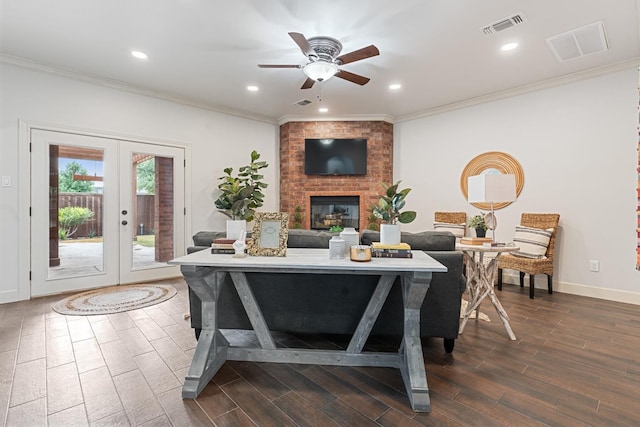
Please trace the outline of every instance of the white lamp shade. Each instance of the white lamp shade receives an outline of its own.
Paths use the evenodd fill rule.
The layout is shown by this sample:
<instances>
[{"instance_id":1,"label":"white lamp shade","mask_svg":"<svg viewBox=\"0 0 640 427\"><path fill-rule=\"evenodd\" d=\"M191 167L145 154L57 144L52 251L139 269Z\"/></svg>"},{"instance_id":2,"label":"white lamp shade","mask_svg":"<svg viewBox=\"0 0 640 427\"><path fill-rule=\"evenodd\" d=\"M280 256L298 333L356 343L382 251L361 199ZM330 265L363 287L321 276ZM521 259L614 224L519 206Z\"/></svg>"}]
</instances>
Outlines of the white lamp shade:
<instances>
[{"instance_id":1,"label":"white lamp shade","mask_svg":"<svg viewBox=\"0 0 640 427\"><path fill-rule=\"evenodd\" d=\"M473 203L490 203L511 202L516 200L516 182L514 174L498 174L486 173L480 175L470 176L468 179L468 202Z\"/></svg>"}]
</instances>

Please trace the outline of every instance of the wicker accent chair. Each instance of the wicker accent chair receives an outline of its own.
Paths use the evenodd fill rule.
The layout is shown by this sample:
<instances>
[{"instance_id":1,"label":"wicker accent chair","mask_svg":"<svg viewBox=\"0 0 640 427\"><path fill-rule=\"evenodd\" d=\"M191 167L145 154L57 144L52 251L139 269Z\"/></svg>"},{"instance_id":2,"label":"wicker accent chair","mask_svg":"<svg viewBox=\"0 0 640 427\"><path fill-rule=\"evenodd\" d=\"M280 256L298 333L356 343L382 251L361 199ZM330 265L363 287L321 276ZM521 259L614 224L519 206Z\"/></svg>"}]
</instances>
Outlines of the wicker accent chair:
<instances>
[{"instance_id":1,"label":"wicker accent chair","mask_svg":"<svg viewBox=\"0 0 640 427\"><path fill-rule=\"evenodd\" d=\"M547 275L548 287L548 293L552 294L553 290L552 283L552 279L554 267L554 249L560 214L522 213L520 224L527 227L543 229L554 228L546 252L546 258L538 259L533 259L504 254L498 259L498 290L502 290L502 269L510 269L519 271L520 277L520 286L524 287L524 275L529 273L529 295L532 300L534 298L535 280L535 274L543 274Z\"/></svg>"},{"instance_id":2,"label":"wicker accent chair","mask_svg":"<svg viewBox=\"0 0 640 427\"><path fill-rule=\"evenodd\" d=\"M462 223L466 224L467 220L467 216L466 212L434 212L434 221L439 222L453 224L462 224Z\"/></svg>"}]
</instances>

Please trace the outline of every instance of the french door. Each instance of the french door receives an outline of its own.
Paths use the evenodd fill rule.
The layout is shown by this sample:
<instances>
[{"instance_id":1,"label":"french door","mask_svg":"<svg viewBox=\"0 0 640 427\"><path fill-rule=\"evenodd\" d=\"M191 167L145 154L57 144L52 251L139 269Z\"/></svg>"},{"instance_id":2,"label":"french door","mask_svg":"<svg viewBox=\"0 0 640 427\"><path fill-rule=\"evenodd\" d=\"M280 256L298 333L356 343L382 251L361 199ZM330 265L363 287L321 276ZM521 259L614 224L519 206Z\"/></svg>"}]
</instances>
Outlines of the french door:
<instances>
[{"instance_id":1,"label":"french door","mask_svg":"<svg viewBox=\"0 0 640 427\"><path fill-rule=\"evenodd\" d=\"M166 262L182 254L184 237L184 148L33 129L31 133L31 184L31 295L36 296L120 284L149 281L180 275L176 266L169 266Z\"/></svg>"}]
</instances>

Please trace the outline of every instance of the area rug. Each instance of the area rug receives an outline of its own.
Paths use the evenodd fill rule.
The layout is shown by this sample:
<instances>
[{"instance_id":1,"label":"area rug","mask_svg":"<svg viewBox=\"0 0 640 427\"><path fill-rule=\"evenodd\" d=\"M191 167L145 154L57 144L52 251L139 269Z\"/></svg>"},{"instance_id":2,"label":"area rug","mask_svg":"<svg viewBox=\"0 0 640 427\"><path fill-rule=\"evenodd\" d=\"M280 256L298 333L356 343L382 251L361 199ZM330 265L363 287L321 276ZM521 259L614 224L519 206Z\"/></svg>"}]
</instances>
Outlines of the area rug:
<instances>
[{"instance_id":1,"label":"area rug","mask_svg":"<svg viewBox=\"0 0 640 427\"><path fill-rule=\"evenodd\" d=\"M174 287L167 285L145 284L129 285L114 286L82 292L61 300L52 306L53 310L63 315L97 315L117 313L151 306L172 298L177 292Z\"/></svg>"},{"instance_id":2,"label":"area rug","mask_svg":"<svg viewBox=\"0 0 640 427\"><path fill-rule=\"evenodd\" d=\"M463 299L461 301L460 318L462 318L463 317L468 305L468 301L467 301ZM491 321L489 317L484 313L480 310L478 318L481 320L489 322ZM475 310L470 314L469 318L471 319L475 319L476 317L476 312Z\"/></svg>"}]
</instances>

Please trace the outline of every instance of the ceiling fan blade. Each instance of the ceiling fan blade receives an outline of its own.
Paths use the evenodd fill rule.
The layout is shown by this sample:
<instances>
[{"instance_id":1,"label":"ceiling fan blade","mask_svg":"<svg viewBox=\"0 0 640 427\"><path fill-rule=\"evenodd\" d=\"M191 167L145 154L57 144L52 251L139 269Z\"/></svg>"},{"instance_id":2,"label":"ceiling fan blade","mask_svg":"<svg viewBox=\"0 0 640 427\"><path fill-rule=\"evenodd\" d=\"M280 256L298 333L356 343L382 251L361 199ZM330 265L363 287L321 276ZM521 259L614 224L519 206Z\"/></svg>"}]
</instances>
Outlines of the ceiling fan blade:
<instances>
[{"instance_id":1,"label":"ceiling fan blade","mask_svg":"<svg viewBox=\"0 0 640 427\"><path fill-rule=\"evenodd\" d=\"M301 66L299 65L292 65L272 64L258 64L258 67L261 68L301 68Z\"/></svg>"},{"instance_id":2,"label":"ceiling fan blade","mask_svg":"<svg viewBox=\"0 0 640 427\"><path fill-rule=\"evenodd\" d=\"M346 80L360 85L364 85L368 83L371 79L369 78L343 70L339 70L335 75L335 76Z\"/></svg>"},{"instance_id":3,"label":"ceiling fan blade","mask_svg":"<svg viewBox=\"0 0 640 427\"><path fill-rule=\"evenodd\" d=\"M289 35L300 48L303 54L308 57L313 56L317 57L317 53L311 46L308 42L306 38L303 34L294 32L288 32Z\"/></svg>"},{"instance_id":4,"label":"ceiling fan blade","mask_svg":"<svg viewBox=\"0 0 640 427\"><path fill-rule=\"evenodd\" d=\"M335 61L341 64L346 64L379 55L379 50L375 45L371 45L360 49L337 57Z\"/></svg>"},{"instance_id":5,"label":"ceiling fan blade","mask_svg":"<svg viewBox=\"0 0 640 427\"><path fill-rule=\"evenodd\" d=\"M314 84L315 82L313 79L309 78L308 77L301 87L301 89L307 89L311 88Z\"/></svg>"}]
</instances>

